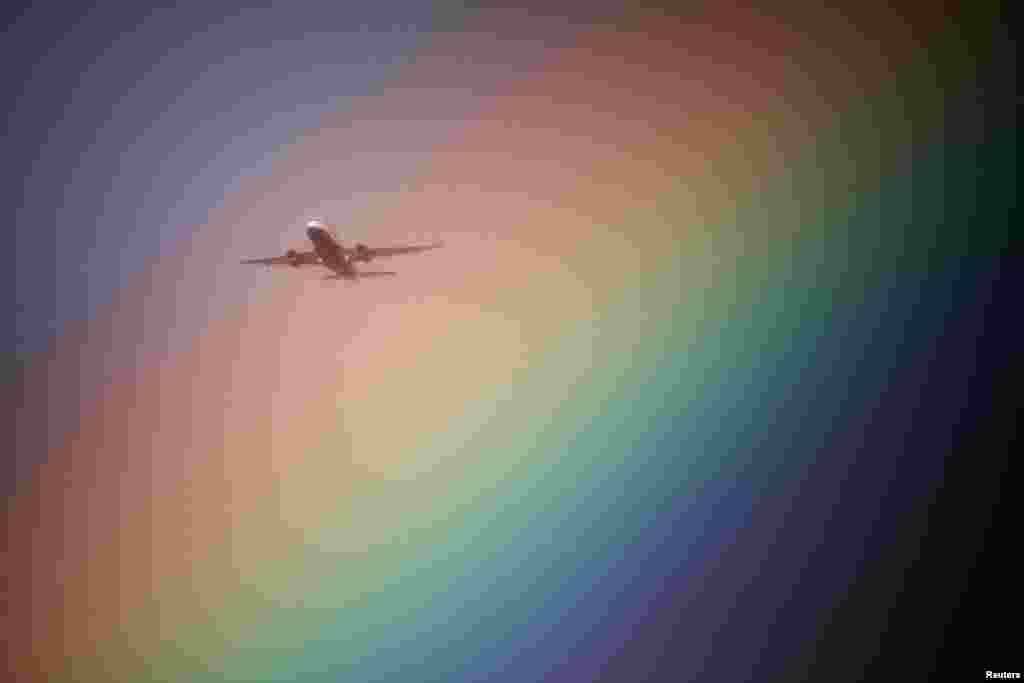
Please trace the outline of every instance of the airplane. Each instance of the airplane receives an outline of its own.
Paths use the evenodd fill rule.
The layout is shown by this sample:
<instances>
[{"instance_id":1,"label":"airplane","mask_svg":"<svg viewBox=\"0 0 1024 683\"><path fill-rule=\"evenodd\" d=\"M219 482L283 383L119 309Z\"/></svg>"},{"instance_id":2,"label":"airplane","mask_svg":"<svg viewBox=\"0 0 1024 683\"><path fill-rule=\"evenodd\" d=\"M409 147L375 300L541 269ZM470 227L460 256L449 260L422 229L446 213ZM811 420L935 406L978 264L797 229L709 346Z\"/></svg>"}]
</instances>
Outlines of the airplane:
<instances>
[{"instance_id":1,"label":"airplane","mask_svg":"<svg viewBox=\"0 0 1024 683\"><path fill-rule=\"evenodd\" d=\"M369 277L394 276L397 272L389 271L361 271L356 268L356 262L368 263L375 259L405 254L418 253L443 246L443 242L435 242L429 245L372 248L362 244L357 244L351 248L344 247L333 237L327 225L318 219L308 220L306 233L313 245L312 251L298 251L290 248L284 255L266 258L241 260L241 264L254 264L270 266L284 265L296 268L309 265L321 265L334 272L326 279L335 279L356 280Z\"/></svg>"}]
</instances>

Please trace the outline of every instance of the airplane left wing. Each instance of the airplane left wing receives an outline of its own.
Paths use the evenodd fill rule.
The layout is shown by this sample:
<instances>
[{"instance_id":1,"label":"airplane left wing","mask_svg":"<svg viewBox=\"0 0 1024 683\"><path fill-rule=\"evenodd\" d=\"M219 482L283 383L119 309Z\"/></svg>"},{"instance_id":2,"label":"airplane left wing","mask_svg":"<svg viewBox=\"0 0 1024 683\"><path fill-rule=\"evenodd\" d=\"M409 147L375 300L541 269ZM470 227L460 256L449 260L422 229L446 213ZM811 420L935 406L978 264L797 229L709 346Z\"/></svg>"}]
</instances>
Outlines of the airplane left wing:
<instances>
[{"instance_id":1,"label":"airplane left wing","mask_svg":"<svg viewBox=\"0 0 1024 683\"><path fill-rule=\"evenodd\" d=\"M241 264L252 264L272 266L289 266L296 267L306 265L315 265L320 263L320 259L315 252L311 251L301 252L292 251L284 255L272 257L264 258L242 260Z\"/></svg>"}]
</instances>

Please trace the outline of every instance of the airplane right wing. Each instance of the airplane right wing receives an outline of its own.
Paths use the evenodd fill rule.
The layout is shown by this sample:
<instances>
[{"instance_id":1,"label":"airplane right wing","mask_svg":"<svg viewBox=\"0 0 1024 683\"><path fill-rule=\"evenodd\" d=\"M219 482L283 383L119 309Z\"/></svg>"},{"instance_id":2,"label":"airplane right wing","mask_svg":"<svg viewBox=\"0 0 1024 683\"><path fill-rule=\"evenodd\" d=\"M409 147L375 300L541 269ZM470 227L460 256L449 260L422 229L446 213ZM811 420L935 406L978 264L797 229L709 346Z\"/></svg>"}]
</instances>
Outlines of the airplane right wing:
<instances>
[{"instance_id":1,"label":"airplane right wing","mask_svg":"<svg viewBox=\"0 0 1024 683\"><path fill-rule=\"evenodd\" d=\"M444 242L433 242L435 243L425 245L394 247L371 247L365 248L367 256L371 258L385 258L399 255L419 253L444 246ZM359 252L357 247L356 253L358 256Z\"/></svg>"}]
</instances>

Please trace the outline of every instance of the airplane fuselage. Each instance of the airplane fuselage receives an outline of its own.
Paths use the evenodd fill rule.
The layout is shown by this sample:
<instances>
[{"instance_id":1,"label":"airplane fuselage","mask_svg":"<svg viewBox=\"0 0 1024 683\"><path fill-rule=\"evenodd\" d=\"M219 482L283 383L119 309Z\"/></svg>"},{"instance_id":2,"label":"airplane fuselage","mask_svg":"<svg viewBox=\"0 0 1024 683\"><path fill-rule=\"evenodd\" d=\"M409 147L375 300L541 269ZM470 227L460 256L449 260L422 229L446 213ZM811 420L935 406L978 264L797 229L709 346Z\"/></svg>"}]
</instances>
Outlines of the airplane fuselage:
<instances>
[{"instance_id":1,"label":"airplane fuselage","mask_svg":"<svg viewBox=\"0 0 1024 683\"><path fill-rule=\"evenodd\" d=\"M345 252L325 229L317 227L308 227L307 234L314 247L314 251L321 260L323 264L340 276L348 278L357 278L357 272L346 256Z\"/></svg>"}]
</instances>

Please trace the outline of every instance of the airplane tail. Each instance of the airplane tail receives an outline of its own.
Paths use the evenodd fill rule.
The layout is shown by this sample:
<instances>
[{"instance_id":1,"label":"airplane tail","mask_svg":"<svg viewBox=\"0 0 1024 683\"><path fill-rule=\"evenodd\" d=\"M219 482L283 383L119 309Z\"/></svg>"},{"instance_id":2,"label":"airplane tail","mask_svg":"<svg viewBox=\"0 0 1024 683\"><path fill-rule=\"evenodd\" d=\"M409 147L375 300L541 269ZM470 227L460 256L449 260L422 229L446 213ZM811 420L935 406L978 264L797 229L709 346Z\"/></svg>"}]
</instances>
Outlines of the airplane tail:
<instances>
[{"instance_id":1,"label":"airplane tail","mask_svg":"<svg viewBox=\"0 0 1024 683\"><path fill-rule=\"evenodd\" d=\"M395 276L399 273L391 271L359 271L349 274L331 274L324 277L325 280L342 280L355 281L359 279L386 276Z\"/></svg>"}]
</instances>

